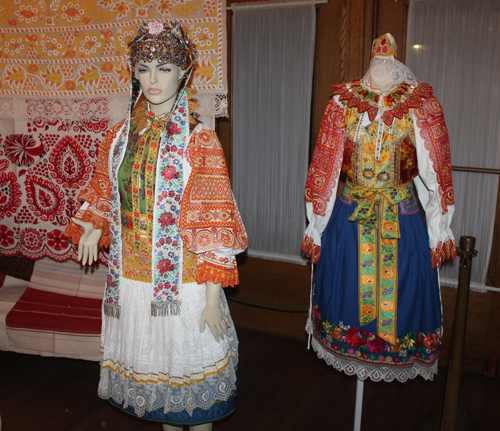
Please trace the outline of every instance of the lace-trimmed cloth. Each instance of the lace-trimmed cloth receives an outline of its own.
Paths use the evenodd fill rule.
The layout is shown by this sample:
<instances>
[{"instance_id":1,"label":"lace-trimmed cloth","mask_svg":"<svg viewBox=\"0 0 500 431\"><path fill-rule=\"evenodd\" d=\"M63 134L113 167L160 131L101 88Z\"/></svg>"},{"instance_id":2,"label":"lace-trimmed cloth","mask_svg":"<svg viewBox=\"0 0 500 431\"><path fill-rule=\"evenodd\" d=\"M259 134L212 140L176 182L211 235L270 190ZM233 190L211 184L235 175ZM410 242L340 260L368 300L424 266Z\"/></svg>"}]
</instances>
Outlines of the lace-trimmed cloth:
<instances>
[{"instance_id":1,"label":"lace-trimmed cloth","mask_svg":"<svg viewBox=\"0 0 500 431\"><path fill-rule=\"evenodd\" d=\"M410 85L417 85L417 80L414 74L407 66L395 59L388 57L384 57L374 56L370 62L370 66L363 78L364 82L369 83L372 76L377 82L384 81L389 81L393 87L403 82L404 82Z\"/></svg>"}]
</instances>

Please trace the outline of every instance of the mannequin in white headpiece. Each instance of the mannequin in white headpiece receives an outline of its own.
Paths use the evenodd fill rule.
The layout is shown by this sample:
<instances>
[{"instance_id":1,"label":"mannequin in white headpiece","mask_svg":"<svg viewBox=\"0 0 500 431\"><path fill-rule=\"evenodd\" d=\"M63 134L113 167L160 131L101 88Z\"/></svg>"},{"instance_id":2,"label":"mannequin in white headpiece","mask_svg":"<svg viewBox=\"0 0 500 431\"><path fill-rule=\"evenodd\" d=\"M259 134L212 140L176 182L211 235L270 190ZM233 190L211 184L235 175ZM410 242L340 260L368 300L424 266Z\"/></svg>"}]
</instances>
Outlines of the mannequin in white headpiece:
<instances>
[{"instance_id":1,"label":"mannequin in white headpiece","mask_svg":"<svg viewBox=\"0 0 500 431\"><path fill-rule=\"evenodd\" d=\"M417 81L412 72L396 59L397 49L394 38L388 33L375 40L372 47L372 59L369 69L363 78L349 83L333 86L333 96L326 110L306 183L306 206L309 222L301 247L316 265L316 277L311 296L311 307L306 328L316 354L337 369L358 377L354 430L360 430L362 392L364 379L404 382L419 375L431 380L437 371L437 361L441 335L441 309L437 268L447 259L456 257L454 238L450 226L454 209L449 142L442 112L430 86ZM342 194L336 199L340 171L346 173L347 181ZM427 227L423 222L414 194L414 185L425 212Z\"/></svg>"},{"instance_id":2,"label":"mannequin in white headpiece","mask_svg":"<svg viewBox=\"0 0 500 431\"><path fill-rule=\"evenodd\" d=\"M150 111L158 117L170 111L174 104L177 93L178 83L184 73L179 67L173 64L160 65L156 59L142 68L136 65L136 78L140 81L143 92L151 105ZM201 329L203 333L206 323L212 332L217 343L219 338L224 339L224 333L227 337L227 326L231 323L222 312L220 305L221 282L216 284L207 280L207 305L203 313L201 325ZM73 222L83 228L84 232L78 244L78 259L84 265L90 265L98 260L98 244L102 234L102 229L95 229L91 222L85 222L72 218ZM164 89L160 94L148 94L147 87L156 87ZM162 72L162 68L171 69L168 73Z\"/></svg>"},{"instance_id":3,"label":"mannequin in white headpiece","mask_svg":"<svg viewBox=\"0 0 500 431\"><path fill-rule=\"evenodd\" d=\"M306 205L309 222L303 241L303 250L317 266L315 283L307 329L312 339L312 344L318 355L336 368L363 379L404 381L419 375L431 380L437 370L437 359L441 335L441 310L437 269L443 261L456 257L454 238L450 226L454 209L449 142L441 108L429 85L419 82L408 68L396 59L397 49L393 36L386 34L373 41L371 66L362 79L333 87L334 95L326 109L306 185ZM341 170L348 176L342 195L335 200ZM417 191L428 221L425 227L414 196L413 183Z\"/></svg>"},{"instance_id":4,"label":"mannequin in white headpiece","mask_svg":"<svg viewBox=\"0 0 500 431\"><path fill-rule=\"evenodd\" d=\"M224 195L221 202L233 210L233 219L224 221L226 233L234 239L227 245L202 250L200 244L192 244L196 234L207 226L183 218L184 207L191 203L192 184L198 181L211 181L215 184L229 184L227 171L211 172L212 178L201 175L204 165L194 165L190 154L203 154L202 139L214 159L223 158L222 150L214 133L201 123L189 126L185 86L194 61L195 49L175 21L163 23L150 22L131 43L132 57L140 59L132 65L134 76L147 100L132 113L130 131L126 130L127 122L118 125L110 131L100 151L109 150L109 165L123 166L117 168L121 200L122 240L114 242L109 234L110 260L122 255L119 300L107 293L104 304L102 344L103 354L99 395L128 412L148 420L162 422L165 430L181 430L183 425L189 425L191 430L208 431L212 429L212 422L228 415L234 408L236 389L237 339L221 287L238 283L234 255L246 247L246 234L234 202ZM137 281L144 274L130 266L130 254L134 254L134 241L141 241L135 260L140 267L144 249L148 250L147 235L141 217L141 228L135 240L129 225L136 215L126 209L127 190L134 187L134 173L126 173L127 166L137 165L137 158L142 146L154 147L155 136L160 138L157 151L156 180L155 204L179 192L177 182L170 189L159 180L184 178L179 186L184 190L171 203L178 208L177 218L173 222L170 213L153 226L149 235L153 236L153 257L149 258L149 268L142 270L151 276L158 255L165 256L166 252L155 249L161 245L181 243L181 284L171 290L174 294L181 290L181 305L154 301L170 299L170 295L158 294L154 284ZM105 203L100 205L84 203L66 232L78 246L78 259L85 265L97 261L99 244L103 245L103 231L99 227L103 207L111 208L109 219L121 211L109 203L110 195L98 197ZM138 183L143 195L147 195L147 168L151 151L146 148L142 161L144 172ZM169 265L161 267L161 275L176 268L175 250L168 252ZM128 132L129 140L122 163L118 159L120 140ZM107 179L98 178L100 166L107 171L107 158L98 163L94 189L98 189ZM172 141L186 129L188 133L186 147L180 152L181 140ZM90 186L82 194L84 198L97 194ZM156 229L174 232L169 236L161 236ZM203 191L197 189L197 200L203 200ZM149 205L147 201L141 202L140 213ZM177 58L187 56L187 67ZM165 46L180 50L172 55ZM205 204L202 211L211 212L210 204ZM150 303L151 285L156 290ZM134 297L140 289L145 298ZM109 286L114 269L110 264ZM133 205L134 194L128 196ZM159 160L166 155L167 163ZM131 300L142 304L130 304ZM204 330L207 324L211 332Z\"/></svg>"}]
</instances>

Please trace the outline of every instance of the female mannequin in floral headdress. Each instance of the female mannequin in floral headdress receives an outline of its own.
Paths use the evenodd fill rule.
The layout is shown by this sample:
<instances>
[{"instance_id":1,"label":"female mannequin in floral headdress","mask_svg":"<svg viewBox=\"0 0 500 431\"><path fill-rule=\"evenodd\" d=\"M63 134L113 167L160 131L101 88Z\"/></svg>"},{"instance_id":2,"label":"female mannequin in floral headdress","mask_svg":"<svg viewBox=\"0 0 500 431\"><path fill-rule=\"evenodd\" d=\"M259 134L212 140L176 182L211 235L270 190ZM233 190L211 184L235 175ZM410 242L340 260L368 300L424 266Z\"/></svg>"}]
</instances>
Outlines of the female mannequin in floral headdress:
<instances>
[{"instance_id":1,"label":"female mannequin in floral headdress","mask_svg":"<svg viewBox=\"0 0 500 431\"><path fill-rule=\"evenodd\" d=\"M454 208L449 142L442 112L430 86L417 81L411 71L396 59L397 47L392 36L387 34L373 41L371 67L362 79L333 87L334 96L326 109L306 185L306 204L309 223L303 241L303 251L317 264L313 300L307 327L317 354L336 368L361 379L405 381L418 375L430 380L437 371L437 357L441 335L441 309L437 269L444 260L454 258L456 254L454 239L450 226ZM335 200L341 170L345 172L347 180L343 193ZM424 209L427 222L425 226L417 205L413 184Z\"/></svg>"},{"instance_id":2,"label":"female mannequin in floral headdress","mask_svg":"<svg viewBox=\"0 0 500 431\"><path fill-rule=\"evenodd\" d=\"M239 283L234 255L246 249L246 233L233 198L222 150L214 132L190 116L191 103L186 88L196 56L195 48L178 23L172 20L164 23L152 22L141 28L130 46L132 75L132 98L128 117L109 131L100 148L94 180L79 194L84 203L65 232L78 246L78 259L91 265L97 258L98 246L110 246L109 268L103 310L101 376L98 394L132 415L162 423L165 430L176 430L187 424L194 430L211 430L212 422L233 412L236 392L237 338L221 287ZM135 104L140 89L146 98Z\"/></svg>"}]
</instances>

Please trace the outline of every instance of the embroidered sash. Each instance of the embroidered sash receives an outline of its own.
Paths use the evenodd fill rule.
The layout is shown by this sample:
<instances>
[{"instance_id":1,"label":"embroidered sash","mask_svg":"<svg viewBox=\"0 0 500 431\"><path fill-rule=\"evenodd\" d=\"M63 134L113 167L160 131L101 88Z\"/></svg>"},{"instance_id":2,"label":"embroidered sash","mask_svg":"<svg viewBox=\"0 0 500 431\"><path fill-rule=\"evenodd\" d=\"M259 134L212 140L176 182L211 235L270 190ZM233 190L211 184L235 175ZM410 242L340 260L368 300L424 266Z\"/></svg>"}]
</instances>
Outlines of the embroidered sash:
<instances>
[{"instance_id":1,"label":"embroidered sash","mask_svg":"<svg viewBox=\"0 0 500 431\"><path fill-rule=\"evenodd\" d=\"M183 91L167 122L160 142L156 142L157 146L152 152L150 147L148 154L142 153L146 160L145 193L153 196L146 196L147 229L152 250L152 275L151 314L155 316L176 315L180 314L182 275L182 264L183 254L181 237L177 229L177 221L180 211L183 192L183 176L182 161L189 139L189 118L188 99L185 91ZM122 251L121 240L122 236L121 217L112 217L111 226L113 241L113 251L107 283L104 309L106 314L119 317L120 313L119 294L119 278L122 271L121 263ZM110 178L113 184L112 207L120 207L118 184L118 170L123 158L128 139L128 126L122 136L114 145L110 163ZM132 213L135 248L141 248L140 231L140 214L136 211L141 207L135 203ZM150 136L144 131L145 139L158 139L158 132L154 125ZM151 128L151 121L146 118L146 123ZM153 155L156 155L156 163L152 163ZM132 187L139 185L132 179ZM136 129L141 130L141 122ZM134 170L141 168L134 165Z\"/></svg>"},{"instance_id":2,"label":"embroidered sash","mask_svg":"<svg viewBox=\"0 0 500 431\"><path fill-rule=\"evenodd\" d=\"M357 208L348 220L358 222L359 254L359 319L362 327L377 319L377 334L388 343L395 344L397 337L397 324L396 320L397 312L397 241L400 237L398 217L398 203L407 199L413 195L412 183L407 183L400 186L377 189L356 186L348 180L342 196L358 203Z\"/></svg>"}]
</instances>

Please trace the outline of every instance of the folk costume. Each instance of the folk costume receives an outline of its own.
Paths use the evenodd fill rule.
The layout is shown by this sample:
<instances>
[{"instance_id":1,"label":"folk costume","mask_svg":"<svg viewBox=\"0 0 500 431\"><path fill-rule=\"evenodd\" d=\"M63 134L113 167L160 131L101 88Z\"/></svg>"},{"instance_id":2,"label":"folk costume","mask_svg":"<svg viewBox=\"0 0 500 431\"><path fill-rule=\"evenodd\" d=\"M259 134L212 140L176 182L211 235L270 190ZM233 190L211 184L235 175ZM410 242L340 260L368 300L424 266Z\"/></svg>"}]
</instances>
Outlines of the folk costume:
<instances>
[{"instance_id":1,"label":"folk costume","mask_svg":"<svg viewBox=\"0 0 500 431\"><path fill-rule=\"evenodd\" d=\"M309 222L302 244L303 251L316 263L316 275L307 328L318 356L336 368L361 379L405 381L419 375L431 380L436 372L442 328L438 270L442 262L456 256L454 237L450 228L454 207L449 141L442 110L429 85L417 81L409 69L394 59L396 48L388 34L374 41L372 53L373 59L368 74L362 79L333 87L333 96L326 109L306 184L306 205ZM370 74L388 78L393 87L384 93L370 87ZM341 170L348 179L342 194L336 198ZM417 205L414 186L425 212L427 227Z\"/></svg>"},{"instance_id":2,"label":"folk costume","mask_svg":"<svg viewBox=\"0 0 500 431\"><path fill-rule=\"evenodd\" d=\"M239 283L235 255L246 248L247 238L232 192L222 149L215 133L190 115L194 106L188 99L186 87L196 54L194 47L177 22L170 21L165 23L151 22L141 29L131 44L131 65L153 58L177 65L186 71L180 84L177 99L171 111L157 118L149 109L149 102L140 98L139 82L133 78L131 103L128 116L108 132L99 149L95 176L78 198L84 202L75 217L103 230L99 245L109 248L108 274L103 309L101 373L98 395L132 414L145 419L177 425L195 425L220 419L233 411L237 380L238 342L233 324L228 329L228 336L217 342L209 329L200 333L201 318L206 302L205 282L222 283L223 288ZM81 234L81 228L72 223L66 233L77 244ZM231 320L223 292L220 305L224 314Z\"/></svg>"}]
</instances>

